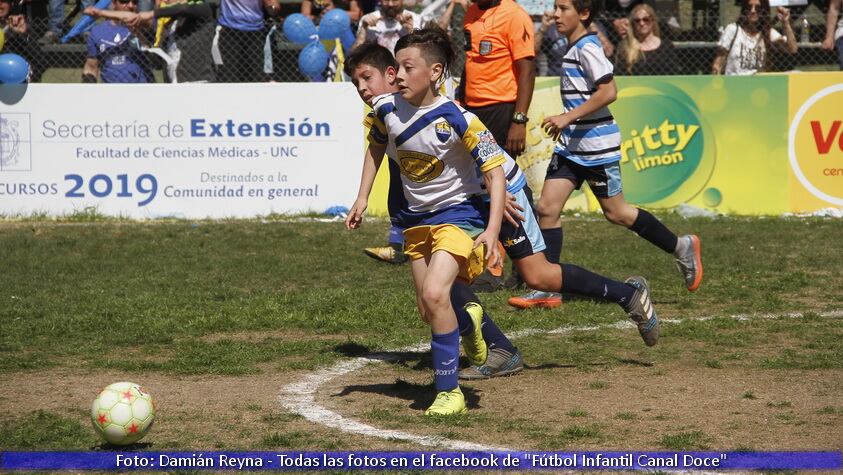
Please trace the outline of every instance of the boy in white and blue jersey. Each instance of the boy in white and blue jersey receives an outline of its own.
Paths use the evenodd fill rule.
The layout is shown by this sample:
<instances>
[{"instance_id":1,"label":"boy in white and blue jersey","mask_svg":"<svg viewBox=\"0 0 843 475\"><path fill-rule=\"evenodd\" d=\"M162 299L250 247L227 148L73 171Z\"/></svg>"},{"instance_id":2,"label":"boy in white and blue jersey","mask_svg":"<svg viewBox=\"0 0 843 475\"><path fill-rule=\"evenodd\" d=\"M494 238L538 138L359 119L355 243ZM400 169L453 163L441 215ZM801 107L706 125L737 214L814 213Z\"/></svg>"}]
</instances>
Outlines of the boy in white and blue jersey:
<instances>
[{"instance_id":1,"label":"boy in white and blue jersey","mask_svg":"<svg viewBox=\"0 0 843 475\"><path fill-rule=\"evenodd\" d=\"M586 182L598 200L607 220L626 227L666 252L673 254L689 291L697 290L703 275L699 237L695 235L677 236L651 214L627 203L623 197L620 170L620 130L608 107L617 97L612 64L605 55L597 35L586 31L592 20L599 13L601 0L556 0L554 14L557 30L567 37L569 46L563 58L563 69L560 80L563 109L561 114L545 118L542 125L549 134L558 138L547 172L538 208L539 222L547 246L546 253L550 262L558 262L562 246L561 211L572 192Z\"/></svg>"},{"instance_id":2,"label":"boy in white and blue jersey","mask_svg":"<svg viewBox=\"0 0 843 475\"><path fill-rule=\"evenodd\" d=\"M505 194L504 155L480 121L438 93L438 87L455 56L447 34L440 29L429 27L402 37L395 46L395 54L399 67L397 74L398 93L380 96L373 100L374 113L358 196L346 219L347 229L360 226L377 169L385 154L399 166L406 205L399 212L398 217L405 227L405 253L410 257L417 302L421 317L432 328L431 351L437 395L425 415L455 415L466 411L465 399L458 385L459 332L456 315L448 297L457 278L469 283L484 269L484 257L495 262L501 260L496 245L503 213ZM490 198L488 221L483 218L485 206L478 195L482 189L474 167L481 170L488 181Z\"/></svg>"}]
</instances>

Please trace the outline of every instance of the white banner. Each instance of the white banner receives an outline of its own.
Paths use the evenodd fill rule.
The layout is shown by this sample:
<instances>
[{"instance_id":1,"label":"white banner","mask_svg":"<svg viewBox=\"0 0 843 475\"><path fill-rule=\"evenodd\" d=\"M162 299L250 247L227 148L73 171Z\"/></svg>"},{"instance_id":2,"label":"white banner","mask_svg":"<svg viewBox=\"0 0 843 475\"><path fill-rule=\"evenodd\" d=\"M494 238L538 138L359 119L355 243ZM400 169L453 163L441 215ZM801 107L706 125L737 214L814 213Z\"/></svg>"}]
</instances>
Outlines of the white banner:
<instances>
[{"instance_id":1,"label":"white banner","mask_svg":"<svg viewBox=\"0 0 843 475\"><path fill-rule=\"evenodd\" d=\"M100 214L141 218L170 216L192 218L248 217L272 213L321 212L332 205L350 205L357 193L362 160L363 142L362 115L364 108L351 84L265 84L93 85L30 85L18 103L0 103L0 214L11 215L40 213L63 215L94 207Z\"/></svg>"}]
</instances>

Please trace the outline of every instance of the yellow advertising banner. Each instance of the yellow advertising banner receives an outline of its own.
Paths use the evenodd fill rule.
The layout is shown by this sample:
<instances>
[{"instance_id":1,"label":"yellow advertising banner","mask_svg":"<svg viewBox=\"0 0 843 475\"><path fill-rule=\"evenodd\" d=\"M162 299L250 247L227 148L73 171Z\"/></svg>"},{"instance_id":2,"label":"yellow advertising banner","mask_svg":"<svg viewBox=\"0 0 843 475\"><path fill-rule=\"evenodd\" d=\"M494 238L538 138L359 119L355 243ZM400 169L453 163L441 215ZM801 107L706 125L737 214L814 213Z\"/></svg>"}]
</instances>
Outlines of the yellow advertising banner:
<instances>
[{"instance_id":1,"label":"yellow advertising banner","mask_svg":"<svg viewBox=\"0 0 843 475\"><path fill-rule=\"evenodd\" d=\"M618 100L609 107L621 130L621 169L624 195L629 202L651 209L671 209L684 204L718 213L751 215L811 212L830 207L843 208L843 73L797 73L742 77L704 76L617 77ZM558 78L537 78L529 115L526 151L517 159L537 200L540 195L547 167L555 145L539 126L544 118L562 112ZM596 211L599 207L586 185L569 199L566 209ZM370 213L385 215L386 171L381 169L370 204Z\"/></svg>"},{"instance_id":2,"label":"yellow advertising banner","mask_svg":"<svg viewBox=\"0 0 843 475\"><path fill-rule=\"evenodd\" d=\"M789 78L789 101L790 105L788 138L789 142L788 154L790 178L791 209L798 212L809 212L828 207L843 208L843 73L792 74Z\"/></svg>"}]
</instances>

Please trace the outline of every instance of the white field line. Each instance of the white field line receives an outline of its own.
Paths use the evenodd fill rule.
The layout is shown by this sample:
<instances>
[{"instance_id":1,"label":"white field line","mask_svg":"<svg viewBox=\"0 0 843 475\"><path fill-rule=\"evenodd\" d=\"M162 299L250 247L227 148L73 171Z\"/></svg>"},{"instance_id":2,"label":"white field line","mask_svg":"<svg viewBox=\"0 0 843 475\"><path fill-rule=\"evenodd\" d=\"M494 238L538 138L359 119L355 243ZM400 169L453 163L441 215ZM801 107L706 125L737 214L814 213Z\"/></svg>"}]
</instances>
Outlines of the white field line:
<instances>
[{"instance_id":1,"label":"white field line","mask_svg":"<svg viewBox=\"0 0 843 475\"><path fill-rule=\"evenodd\" d=\"M315 395L321 386L336 378L356 371L372 363L398 360L400 353L425 351L429 346L428 342L386 353L376 353L340 362L330 367L313 372L300 381L283 387L280 396L280 402L289 411L302 416L309 421L345 432L391 440L398 440L415 443L423 446L444 448L459 451L513 451L513 449L480 444L441 437L416 435L403 431L380 429L341 415L318 404L315 399ZM613 329L636 328L632 322L625 320L610 324L589 326L565 326L550 330L536 329L527 329L509 333L508 338L515 339L538 334L565 334L574 332ZM789 313L787 314L740 314L724 317L739 320L787 318L801 318L804 313ZM662 323L679 324L691 321L705 321L723 317L710 316L686 319L661 319ZM829 318L843 317L843 310L836 310L817 314L822 317Z\"/></svg>"}]
</instances>

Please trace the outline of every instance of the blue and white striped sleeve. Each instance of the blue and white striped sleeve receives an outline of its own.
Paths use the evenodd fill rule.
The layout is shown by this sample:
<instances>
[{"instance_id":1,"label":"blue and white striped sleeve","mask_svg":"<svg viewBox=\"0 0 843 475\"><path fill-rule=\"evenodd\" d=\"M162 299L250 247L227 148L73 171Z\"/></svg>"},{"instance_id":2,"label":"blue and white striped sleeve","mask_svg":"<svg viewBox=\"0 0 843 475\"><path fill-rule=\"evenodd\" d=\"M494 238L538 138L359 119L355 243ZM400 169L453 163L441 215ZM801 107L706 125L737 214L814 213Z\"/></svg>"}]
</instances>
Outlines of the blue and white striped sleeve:
<instances>
[{"instance_id":1,"label":"blue and white striped sleeve","mask_svg":"<svg viewBox=\"0 0 843 475\"><path fill-rule=\"evenodd\" d=\"M579 60L593 88L596 88L600 84L608 82L612 80L614 76L613 71L613 65L605 55L601 45L597 43L588 43L581 48L579 52Z\"/></svg>"}]
</instances>

